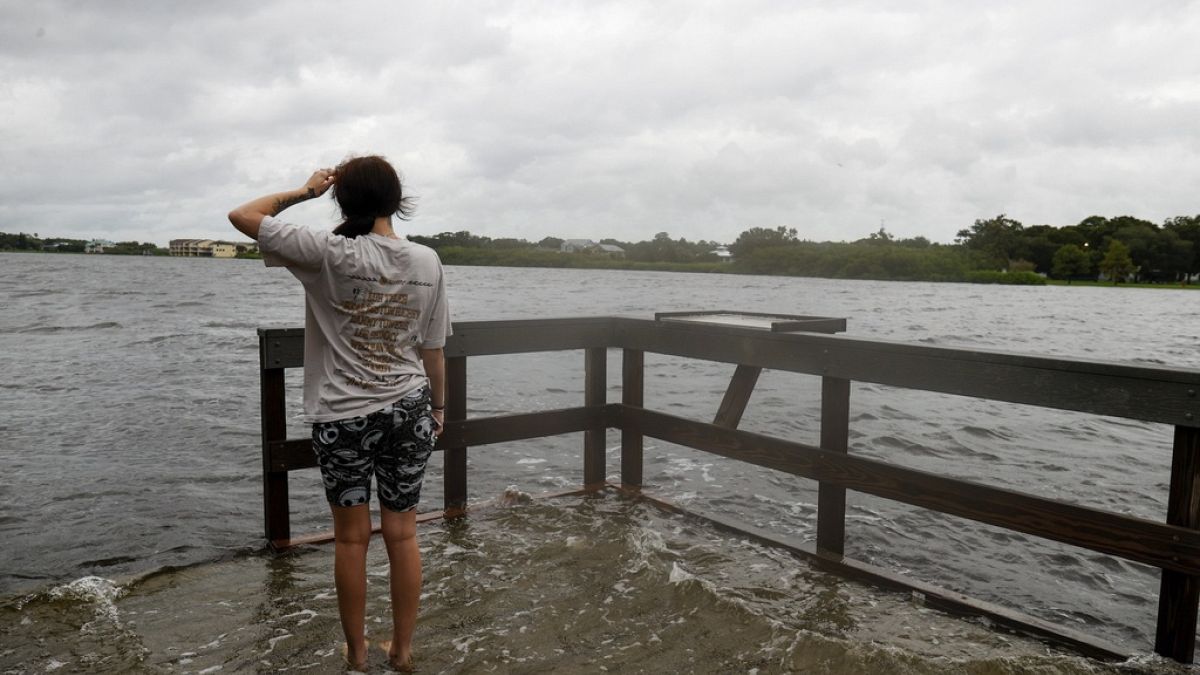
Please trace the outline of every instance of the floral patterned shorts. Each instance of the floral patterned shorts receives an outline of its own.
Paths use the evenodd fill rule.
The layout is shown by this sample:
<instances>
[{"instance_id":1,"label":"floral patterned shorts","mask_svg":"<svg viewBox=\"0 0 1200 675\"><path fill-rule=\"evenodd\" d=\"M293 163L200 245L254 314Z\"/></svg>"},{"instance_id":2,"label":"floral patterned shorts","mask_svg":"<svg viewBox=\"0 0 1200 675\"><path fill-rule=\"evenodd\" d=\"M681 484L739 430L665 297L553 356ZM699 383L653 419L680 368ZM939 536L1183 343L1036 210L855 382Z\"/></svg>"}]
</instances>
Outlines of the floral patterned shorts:
<instances>
[{"instance_id":1,"label":"floral patterned shorts","mask_svg":"<svg viewBox=\"0 0 1200 675\"><path fill-rule=\"evenodd\" d=\"M387 509L400 512L410 510L417 505L426 466L435 442L435 423L432 416L429 388L422 387L380 411L364 416L313 425L312 436L327 498L332 506L352 506L370 503L371 478L374 474L380 503Z\"/></svg>"}]
</instances>

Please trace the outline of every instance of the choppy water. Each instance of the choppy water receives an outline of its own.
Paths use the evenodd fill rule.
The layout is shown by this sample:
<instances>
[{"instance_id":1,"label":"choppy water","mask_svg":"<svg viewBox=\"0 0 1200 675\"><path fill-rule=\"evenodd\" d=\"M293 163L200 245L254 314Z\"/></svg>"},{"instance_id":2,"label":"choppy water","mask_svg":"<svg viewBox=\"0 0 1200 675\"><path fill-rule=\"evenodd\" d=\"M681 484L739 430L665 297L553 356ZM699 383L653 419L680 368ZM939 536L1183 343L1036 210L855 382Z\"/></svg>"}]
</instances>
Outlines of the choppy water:
<instances>
[{"instance_id":1,"label":"choppy water","mask_svg":"<svg viewBox=\"0 0 1200 675\"><path fill-rule=\"evenodd\" d=\"M276 558L262 554L256 327L301 325L303 295L289 275L252 261L0 254L0 461L0 639L0 666L33 671L157 668L169 671L336 667L336 624L326 548ZM901 598L826 577L789 557L613 498L523 503L470 517L467 525L424 527L428 595L419 641L435 671L642 670L872 672L1088 672L1094 665L924 610ZM846 316L853 336L1199 368L1200 295L1172 290L997 287L602 271L447 268L453 314L459 320L610 314L649 316L655 311L716 308ZM858 384L852 389L851 452L1149 518L1164 518L1170 451L1169 427ZM1146 651L1151 643L1159 578L1152 568L852 493L848 498L847 553L855 557ZM805 481L648 439L645 470L648 490L683 504L805 540L814 537L816 487ZM469 410L479 415L577 405L583 400L581 352L472 359ZM528 493L573 487L581 481L581 440L562 436L471 451L472 499L493 499L511 485ZM646 405L697 419L711 419L733 369L727 366L647 354ZM819 434L819 379L767 371L761 379L741 427L813 443ZM328 528L315 474L301 472L292 478L294 532ZM430 471L422 510L440 506L440 470ZM619 397L619 366L613 354L610 401ZM299 371L290 386L291 406L298 411ZM611 435L609 472L617 471L616 434ZM1169 666L1149 660L1125 668L1161 670Z\"/></svg>"}]
</instances>

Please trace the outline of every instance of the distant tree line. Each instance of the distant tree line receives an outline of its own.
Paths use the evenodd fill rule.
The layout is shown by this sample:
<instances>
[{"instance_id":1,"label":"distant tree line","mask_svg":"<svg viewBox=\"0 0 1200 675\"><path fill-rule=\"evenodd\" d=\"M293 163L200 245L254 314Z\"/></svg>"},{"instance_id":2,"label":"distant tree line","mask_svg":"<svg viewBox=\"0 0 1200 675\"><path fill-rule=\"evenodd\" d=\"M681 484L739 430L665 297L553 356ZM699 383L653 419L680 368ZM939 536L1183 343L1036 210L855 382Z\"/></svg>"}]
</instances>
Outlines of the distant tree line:
<instances>
[{"instance_id":1,"label":"distant tree line","mask_svg":"<svg viewBox=\"0 0 1200 675\"><path fill-rule=\"evenodd\" d=\"M37 234L20 233L12 234L0 232L0 251L38 251L72 253L84 253L89 240L62 238L42 238ZM103 254L124 255L141 255L145 252L155 255L167 255L168 251L149 242L126 241L104 246Z\"/></svg>"},{"instance_id":2,"label":"distant tree line","mask_svg":"<svg viewBox=\"0 0 1200 675\"><path fill-rule=\"evenodd\" d=\"M1004 214L978 221L959 231L954 244L937 244L923 237L897 238L882 228L863 239L848 243L801 241L795 227L750 227L728 246L734 262L722 262L714 252L721 244L714 241L690 241L661 231L648 240L631 242L603 238L599 243L619 246L625 253L618 259L598 251L560 253L564 239L549 236L535 242L514 238L492 238L463 231L408 237L437 250L445 264L547 267L618 268L789 275L835 278L986 282L991 283L1044 283L1046 279L1131 281L1157 283L1188 283L1200 273L1200 215L1170 218L1161 225L1130 216L1111 218L1092 216L1075 225L1059 227L1044 225L1027 226ZM40 239L37 235L0 233L0 250L38 250L83 251L84 240ZM124 242L106 248L105 253L166 252L148 243Z\"/></svg>"},{"instance_id":3,"label":"distant tree line","mask_svg":"<svg viewBox=\"0 0 1200 675\"><path fill-rule=\"evenodd\" d=\"M1168 282L1185 281L1200 272L1200 215L1170 218L1160 225L1130 216L1111 218L1092 216L1075 225L1062 227L1046 225L1024 226L1019 221L1000 215L994 218L976 221L972 226L958 232L957 241L968 251L972 268L1002 270L1026 269L1061 279L1094 279L1100 273L1109 279L1121 280L1127 277L1140 282Z\"/></svg>"},{"instance_id":4,"label":"distant tree line","mask_svg":"<svg viewBox=\"0 0 1200 675\"><path fill-rule=\"evenodd\" d=\"M446 264L569 267L647 268L842 278L1041 284L1048 278L1067 280L1095 280L1100 277L1116 282L1187 282L1200 272L1200 215L1171 218L1161 225L1128 216L1113 218L1092 216L1075 225L1060 227L1045 225L1027 226L1003 214L993 218L976 220L973 225L958 232L955 244L935 244L924 237L897 238L882 227L867 237L850 243L801 241L794 227L753 227L743 231L729 247L735 262L722 264L713 252L721 244L711 241L691 241L660 232L648 241L630 242L604 238L600 243L614 244L625 250L624 260L614 260L594 254L558 252L564 240L550 236L536 242L510 238L494 239L464 231L409 237L438 250Z\"/></svg>"},{"instance_id":5,"label":"distant tree line","mask_svg":"<svg viewBox=\"0 0 1200 675\"><path fill-rule=\"evenodd\" d=\"M601 239L597 243L615 245L624 250L624 259L628 261L655 263L679 263L718 262L720 258L712 252L722 244L703 240L692 242L684 238L672 239L667 232L658 232L651 241L629 242L609 238ZM504 238L493 239L485 236L475 235L467 231L441 233L433 236L409 235L410 240L429 246L441 252L445 249L465 250L478 249L497 251L529 251L558 252L565 240L557 237L546 237L536 242L531 242L524 239ZM597 258L596 252L580 254Z\"/></svg>"}]
</instances>

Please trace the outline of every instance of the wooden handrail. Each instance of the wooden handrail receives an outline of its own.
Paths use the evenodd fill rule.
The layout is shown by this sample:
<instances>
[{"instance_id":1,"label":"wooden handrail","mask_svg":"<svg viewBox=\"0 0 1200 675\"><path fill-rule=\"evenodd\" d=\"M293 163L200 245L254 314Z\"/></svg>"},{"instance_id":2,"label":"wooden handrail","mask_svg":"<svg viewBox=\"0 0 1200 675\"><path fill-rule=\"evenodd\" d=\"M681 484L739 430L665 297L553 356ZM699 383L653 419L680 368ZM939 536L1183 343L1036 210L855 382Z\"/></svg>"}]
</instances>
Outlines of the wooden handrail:
<instances>
[{"instance_id":1,"label":"wooden handrail","mask_svg":"<svg viewBox=\"0 0 1200 675\"><path fill-rule=\"evenodd\" d=\"M920 390L1177 425L1200 426L1200 370L1163 368L1026 355L996 351L930 346L821 334L765 332L749 328L615 317L458 322L445 347L448 358L598 348L618 348L826 376ZM263 369L300 367L303 363L303 330L293 329L258 329L263 346Z\"/></svg>"}]
</instances>

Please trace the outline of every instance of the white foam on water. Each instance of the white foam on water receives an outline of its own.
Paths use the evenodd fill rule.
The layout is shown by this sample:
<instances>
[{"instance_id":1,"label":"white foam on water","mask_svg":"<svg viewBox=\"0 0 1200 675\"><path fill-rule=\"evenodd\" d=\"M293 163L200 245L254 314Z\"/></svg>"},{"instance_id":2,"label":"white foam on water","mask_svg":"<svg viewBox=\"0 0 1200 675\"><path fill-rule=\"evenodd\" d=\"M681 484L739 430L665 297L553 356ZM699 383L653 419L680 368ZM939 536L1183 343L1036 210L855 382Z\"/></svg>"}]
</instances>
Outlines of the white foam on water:
<instances>
[{"instance_id":1,"label":"white foam on water","mask_svg":"<svg viewBox=\"0 0 1200 675\"><path fill-rule=\"evenodd\" d=\"M263 651L259 656L265 656L273 652L278 643L289 638L293 637L293 635L289 633L284 633L268 639L268 648Z\"/></svg>"},{"instance_id":2,"label":"white foam on water","mask_svg":"<svg viewBox=\"0 0 1200 675\"><path fill-rule=\"evenodd\" d=\"M709 471L715 465L710 462L702 462L689 457L671 457L667 463L667 467L662 471L665 475L677 481L683 480L694 474L699 473L701 479L707 483L715 482Z\"/></svg>"},{"instance_id":3,"label":"white foam on water","mask_svg":"<svg viewBox=\"0 0 1200 675\"><path fill-rule=\"evenodd\" d=\"M515 463L519 465L533 465L545 463L549 460L542 458L523 458L516 461Z\"/></svg>"},{"instance_id":4,"label":"white foam on water","mask_svg":"<svg viewBox=\"0 0 1200 675\"><path fill-rule=\"evenodd\" d=\"M287 619L297 617L305 617L296 623L297 626L302 626L310 622L318 616L318 612L310 609L300 609L302 610L278 617L281 619Z\"/></svg>"},{"instance_id":5,"label":"white foam on water","mask_svg":"<svg viewBox=\"0 0 1200 675\"><path fill-rule=\"evenodd\" d=\"M65 600L94 605L94 618L81 626L80 631L86 633L93 633L102 629L105 625L120 627L119 612L115 602L123 593L123 589L113 581L102 577L87 576L50 589L47 594L50 599L57 601Z\"/></svg>"},{"instance_id":6,"label":"white foam on water","mask_svg":"<svg viewBox=\"0 0 1200 675\"><path fill-rule=\"evenodd\" d=\"M633 575L643 570L654 567L654 561L660 557L676 557L675 553L669 549L661 532L644 527L638 527L630 531L627 540L634 554L626 564L624 571L627 575Z\"/></svg>"},{"instance_id":7,"label":"white foam on water","mask_svg":"<svg viewBox=\"0 0 1200 675\"><path fill-rule=\"evenodd\" d=\"M61 668L67 664L54 659L52 659L46 663L45 668L45 672L52 672Z\"/></svg>"},{"instance_id":8,"label":"white foam on water","mask_svg":"<svg viewBox=\"0 0 1200 675\"><path fill-rule=\"evenodd\" d=\"M680 584L696 579L695 575L688 572L681 567L678 562L673 562L668 581L673 584Z\"/></svg>"},{"instance_id":9,"label":"white foam on water","mask_svg":"<svg viewBox=\"0 0 1200 675\"><path fill-rule=\"evenodd\" d=\"M470 550L452 543L448 543L442 551L442 555L446 557L456 556L462 554L469 554L473 552Z\"/></svg>"},{"instance_id":10,"label":"white foam on water","mask_svg":"<svg viewBox=\"0 0 1200 675\"><path fill-rule=\"evenodd\" d=\"M47 593L52 600L79 600L87 602L111 602L116 600L121 592L121 588L111 580L95 576L86 576L53 588Z\"/></svg>"}]
</instances>

